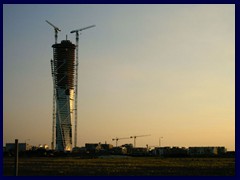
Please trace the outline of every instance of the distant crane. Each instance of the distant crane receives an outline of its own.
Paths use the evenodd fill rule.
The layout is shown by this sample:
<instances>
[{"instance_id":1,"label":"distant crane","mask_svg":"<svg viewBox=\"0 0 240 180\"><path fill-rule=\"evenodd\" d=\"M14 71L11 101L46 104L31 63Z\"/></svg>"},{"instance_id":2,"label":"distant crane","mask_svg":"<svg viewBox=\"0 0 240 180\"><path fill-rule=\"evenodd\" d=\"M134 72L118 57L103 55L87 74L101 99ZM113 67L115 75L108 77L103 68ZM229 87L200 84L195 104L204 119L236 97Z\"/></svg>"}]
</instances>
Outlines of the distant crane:
<instances>
[{"instance_id":1,"label":"distant crane","mask_svg":"<svg viewBox=\"0 0 240 180\"><path fill-rule=\"evenodd\" d=\"M136 139L137 137L141 137L150 136L150 134L148 135L144 135L132 136L129 138L134 138L134 147L136 147Z\"/></svg>"},{"instance_id":2,"label":"distant crane","mask_svg":"<svg viewBox=\"0 0 240 180\"><path fill-rule=\"evenodd\" d=\"M46 22L54 28L55 34L55 44L57 44L58 31L62 31L57 27L53 25L53 24L46 20Z\"/></svg>"},{"instance_id":3,"label":"distant crane","mask_svg":"<svg viewBox=\"0 0 240 180\"><path fill-rule=\"evenodd\" d=\"M118 140L127 139L131 139L129 137L119 138L115 137L117 138L114 138L111 140L116 141L116 148L117 146Z\"/></svg>"},{"instance_id":4,"label":"distant crane","mask_svg":"<svg viewBox=\"0 0 240 180\"><path fill-rule=\"evenodd\" d=\"M74 114L75 122L74 133L75 131L74 140L74 146L77 147L77 102L78 86L78 54L79 38L79 32L80 32L87 29L94 27L96 26L94 25L93 25L83 28L71 31L70 33L76 33L76 60L75 69L76 67L75 72L75 99L74 97L75 101L74 103L75 109Z\"/></svg>"}]
</instances>

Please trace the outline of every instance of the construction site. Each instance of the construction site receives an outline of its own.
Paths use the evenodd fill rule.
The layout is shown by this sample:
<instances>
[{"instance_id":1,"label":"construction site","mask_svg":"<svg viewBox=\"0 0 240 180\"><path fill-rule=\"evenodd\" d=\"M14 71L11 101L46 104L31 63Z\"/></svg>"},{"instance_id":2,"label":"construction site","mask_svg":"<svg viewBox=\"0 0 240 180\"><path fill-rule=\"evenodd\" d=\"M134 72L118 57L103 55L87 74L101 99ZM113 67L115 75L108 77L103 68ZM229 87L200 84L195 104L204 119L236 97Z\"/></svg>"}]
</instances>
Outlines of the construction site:
<instances>
[{"instance_id":1,"label":"construction site","mask_svg":"<svg viewBox=\"0 0 240 180\"><path fill-rule=\"evenodd\" d=\"M70 152L74 150L78 149L77 142L78 132L77 134L78 128L78 83L79 55L79 36L81 32L89 29L95 27L95 25L93 25L71 31L70 33L75 35L75 44L68 40L66 35L66 40L62 40L61 43L58 43L58 34L61 30L50 22L46 20L47 23L53 28L54 32L55 43L52 45L53 51L53 59L50 60L51 64L51 71L53 83L53 89L52 122L52 129L51 150L62 152ZM145 135L135 135L127 137L120 137L112 138L112 141L115 141L117 148L118 146L118 141L126 139L134 139L133 147L136 148L136 138L150 136L150 133ZM159 139L160 144L161 139Z\"/></svg>"},{"instance_id":2,"label":"construction site","mask_svg":"<svg viewBox=\"0 0 240 180\"><path fill-rule=\"evenodd\" d=\"M193 156L197 155L208 156L224 155L227 153L227 149L223 146L199 147L167 147L169 146L162 147L161 142L162 137L159 137L159 144L154 146L148 144L144 147L137 147L137 139L151 136L151 134L138 135L134 135L123 137L113 137L111 141L115 142L115 146L106 143L85 143L85 147L80 147L77 145L78 131L78 123L82 124L78 120L78 80L79 58L79 35L84 31L96 27L96 25L92 25L82 28L70 31L70 34L75 35L75 44L70 41L66 34L66 39L58 43L58 34L62 30L47 20L45 21L50 26L54 33L54 38L55 42L52 46L53 50L53 56L50 61L53 86L52 113L52 134L50 147L47 145L42 145L37 148L26 143L19 143L20 151L33 151L39 149L43 149L47 150L47 154L59 153L61 154L102 155L104 154L109 155L113 154L118 155L147 156ZM19 144L7 143L4 152L13 152L14 148ZM128 139L133 139L133 143L119 145L119 141L123 141Z\"/></svg>"},{"instance_id":3,"label":"construction site","mask_svg":"<svg viewBox=\"0 0 240 180\"><path fill-rule=\"evenodd\" d=\"M6 176L11 176L15 175L22 176L217 176L235 176L235 156L234 152L227 152L224 147L191 147L187 148L179 147L162 147L148 148L138 147L134 148L132 144L126 144L116 147L110 144L90 143L86 143L85 147L75 148L70 152L65 152L53 151L45 146L37 147L33 147L26 151L22 151L25 147L23 143L20 146L17 173L14 164L14 159L16 159L16 155L14 149L12 152L10 145L6 145L6 150L3 157L3 174Z\"/></svg>"},{"instance_id":4,"label":"construction site","mask_svg":"<svg viewBox=\"0 0 240 180\"><path fill-rule=\"evenodd\" d=\"M77 143L78 141L78 124L82 124L78 119L78 87L79 51L79 36L82 32L96 26L92 25L86 27L70 31L70 33L75 35L75 44L68 39L67 34L65 40L61 40L58 44L58 34L61 30L57 26L46 20L53 30L55 42L52 46L53 50L53 56L50 60L53 86L52 113L52 128L51 145L44 144L37 146L33 146L27 143L19 143L17 138L14 143L8 143L3 147L4 167L4 175L10 176L14 174L16 176L20 175L24 176L39 175L82 175L86 176L99 175L114 175L118 176L125 175L146 175L150 176L169 175L199 175L235 175L235 151L229 151L223 146L194 146L190 147L166 146L162 146L161 141L162 137L158 138L159 144L154 146L147 144L142 148L137 145L138 138L146 138L152 134L141 134L122 137L115 137L111 138L113 144L105 142L90 143L86 142L85 146L79 147ZM125 143L132 138L133 143Z\"/></svg>"},{"instance_id":5,"label":"construction site","mask_svg":"<svg viewBox=\"0 0 240 180\"><path fill-rule=\"evenodd\" d=\"M83 28L71 31L70 33L76 33L76 44L72 44L72 42L68 40L63 40L58 45L58 32L61 30L50 22L46 20L47 23L54 29L55 37L55 44L52 45L53 51L53 58L51 61L51 67L53 83L53 97L52 130L52 134L51 149L59 151L71 151L73 147L77 147L77 125L78 115L77 117L78 108L77 104L78 98L78 50L79 36L79 32L96 26L93 25ZM74 126L74 136L73 136L72 131L73 133L72 126ZM74 143L73 145L72 138L74 137Z\"/></svg>"},{"instance_id":6,"label":"construction site","mask_svg":"<svg viewBox=\"0 0 240 180\"><path fill-rule=\"evenodd\" d=\"M235 97L235 24L236 8L234 4L89 4L22 4L4 3L3 8L3 176L10 176L205 176L236 176Z\"/></svg>"}]
</instances>

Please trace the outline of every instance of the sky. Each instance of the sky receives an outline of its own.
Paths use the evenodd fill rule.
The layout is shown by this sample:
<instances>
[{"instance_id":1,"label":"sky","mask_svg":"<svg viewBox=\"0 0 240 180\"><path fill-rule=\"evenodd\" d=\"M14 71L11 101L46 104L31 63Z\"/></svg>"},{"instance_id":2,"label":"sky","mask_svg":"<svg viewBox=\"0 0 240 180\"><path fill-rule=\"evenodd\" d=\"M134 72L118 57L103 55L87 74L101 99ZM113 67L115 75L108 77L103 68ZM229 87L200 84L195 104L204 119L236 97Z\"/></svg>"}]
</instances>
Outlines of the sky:
<instances>
[{"instance_id":1,"label":"sky","mask_svg":"<svg viewBox=\"0 0 240 180\"><path fill-rule=\"evenodd\" d=\"M161 4L147 5L125 4L119 5L90 4L62 5L50 5L4 4L3 9L3 135L3 144L13 142L15 138L22 142L26 142L32 145L46 144L50 146L52 133L52 106L53 88L50 61L53 57L54 31L44 20L48 20L61 29L58 35L58 42L67 38L75 44L75 36L69 31L95 24L95 27L82 32L79 42L78 110L78 129L77 146L83 146L87 143L108 143L116 145L112 138L117 138L151 134L150 136L138 137L136 143L137 147L158 146L161 137L161 146L177 146L181 147L200 146L224 146L229 150L235 150L235 4L213 5L165 5ZM119 145L129 143L133 143L133 139L118 140Z\"/></svg>"}]
</instances>

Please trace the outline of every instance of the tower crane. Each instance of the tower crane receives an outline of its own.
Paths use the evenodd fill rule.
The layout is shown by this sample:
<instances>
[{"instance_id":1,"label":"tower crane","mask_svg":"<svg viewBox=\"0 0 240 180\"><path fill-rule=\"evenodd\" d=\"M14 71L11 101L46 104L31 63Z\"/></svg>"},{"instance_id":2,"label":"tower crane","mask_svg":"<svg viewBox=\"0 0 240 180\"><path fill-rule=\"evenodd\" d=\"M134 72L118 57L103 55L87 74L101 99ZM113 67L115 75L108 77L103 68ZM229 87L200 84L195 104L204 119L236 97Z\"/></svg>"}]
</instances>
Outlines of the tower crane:
<instances>
[{"instance_id":1,"label":"tower crane","mask_svg":"<svg viewBox=\"0 0 240 180\"><path fill-rule=\"evenodd\" d=\"M54 87L53 89L53 118L52 133L52 139L51 146L53 150L54 148L54 143L55 131L55 127L56 117L55 108L56 92ZM53 24L46 20L47 23L54 28L55 34L55 44L57 44L58 31L62 31L57 27L53 25ZM53 60L51 60L51 66L52 72L53 82L55 85L54 74L53 76L54 72L54 68L53 70L54 64Z\"/></svg>"},{"instance_id":2,"label":"tower crane","mask_svg":"<svg viewBox=\"0 0 240 180\"><path fill-rule=\"evenodd\" d=\"M76 33L76 60L75 69L76 67L75 72L75 99L74 97L75 101L74 103L75 109L74 114L75 122L74 133L75 131L74 140L74 145L76 148L77 144L77 102L78 86L78 55L79 33L80 32L87 29L94 27L96 26L94 25L92 25L84 28L73 30L69 33Z\"/></svg>"},{"instance_id":3,"label":"tower crane","mask_svg":"<svg viewBox=\"0 0 240 180\"><path fill-rule=\"evenodd\" d=\"M134 138L134 147L136 147L136 139L137 137L141 137L150 136L150 134L148 135L144 135L132 136L129 138Z\"/></svg>"},{"instance_id":4,"label":"tower crane","mask_svg":"<svg viewBox=\"0 0 240 180\"><path fill-rule=\"evenodd\" d=\"M55 44L57 44L58 31L62 31L57 27L53 25L53 24L46 20L46 22L54 28L55 34Z\"/></svg>"},{"instance_id":5,"label":"tower crane","mask_svg":"<svg viewBox=\"0 0 240 180\"><path fill-rule=\"evenodd\" d=\"M118 140L127 139L131 139L129 137L119 138L115 137L117 138L114 138L111 140L116 141L116 148L117 146Z\"/></svg>"},{"instance_id":6,"label":"tower crane","mask_svg":"<svg viewBox=\"0 0 240 180\"><path fill-rule=\"evenodd\" d=\"M74 32L78 33L80 31L90 28L97 26L95 25L90 25L92 26L88 26L80 29L74 30L73 30L69 33L76 33Z\"/></svg>"}]
</instances>

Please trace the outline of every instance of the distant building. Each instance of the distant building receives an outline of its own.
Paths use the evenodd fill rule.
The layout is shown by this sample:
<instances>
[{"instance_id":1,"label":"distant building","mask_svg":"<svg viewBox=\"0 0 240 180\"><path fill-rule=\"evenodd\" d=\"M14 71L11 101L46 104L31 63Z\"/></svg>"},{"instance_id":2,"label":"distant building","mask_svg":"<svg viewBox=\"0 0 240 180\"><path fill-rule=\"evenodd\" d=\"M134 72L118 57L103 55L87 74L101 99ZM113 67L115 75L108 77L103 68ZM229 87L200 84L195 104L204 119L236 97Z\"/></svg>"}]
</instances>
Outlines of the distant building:
<instances>
[{"instance_id":1,"label":"distant building","mask_svg":"<svg viewBox=\"0 0 240 180\"><path fill-rule=\"evenodd\" d=\"M155 149L151 151L152 154L158 156L172 157L177 156L175 157L193 156L208 156L225 155L227 151L228 150L224 147L191 147L187 148L183 147L155 147Z\"/></svg>"},{"instance_id":2,"label":"distant building","mask_svg":"<svg viewBox=\"0 0 240 180\"><path fill-rule=\"evenodd\" d=\"M112 144L108 144L104 143L106 144L101 144L101 149L104 150L108 151L109 150L113 148L113 145Z\"/></svg>"},{"instance_id":3,"label":"distant building","mask_svg":"<svg viewBox=\"0 0 240 180\"><path fill-rule=\"evenodd\" d=\"M170 150L169 154L167 155L170 156L176 156L181 157L189 155L188 154L188 149L184 147L172 147Z\"/></svg>"},{"instance_id":4,"label":"distant building","mask_svg":"<svg viewBox=\"0 0 240 180\"><path fill-rule=\"evenodd\" d=\"M24 151L31 150L32 146L26 143L18 143L18 148L19 152L22 151ZM15 143L6 143L6 151L14 151L15 149Z\"/></svg>"},{"instance_id":5,"label":"distant building","mask_svg":"<svg viewBox=\"0 0 240 180\"><path fill-rule=\"evenodd\" d=\"M161 156L172 157L180 157L187 156L188 154L188 149L184 147L156 147L155 150L155 155Z\"/></svg>"},{"instance_id":6,"label":"distant building","mask_svg":"<svg viewBox=\"0 0 240 180\"><path fill-rule=\"evenodd\" d=\"M216 147L189 147L189 155L192 156L202 156L200 155L206 156L210 156L217 155L218 153L218 148Z\"/></svg>"},{"instance_id":7,"label":"distant building","mask_svg":"<svg viewBox=\"0 0 240 180\"><path fill-rule=\"evenodd\" d=\"M147 148L139 147L137 148L133 148L132 151L131 155L136 156L143 156L148 155L148 149Z\"/></svg>"},{"instance_id":8,"label":"distant building","mask_svg":"<svg viewBox=\"0 0 240 180\"><path fill-rule=\"evenodd\" d=\"M124 147L127 149L127 154L131 154L132 153L133 145L134 144L125 144L121 146Z\"/></svg>"},{"instance_id":9,"label":"distant building","mask_svg":"<svg viewBox=\"0 0 240 180\"><path fill-rule=\"evenodd\" d=\"M106 144L96 143L87 143L85 144L86 152L91 153L98 153L96 152L101 153L111 153L109 152L113 149L113 145L112 144L108 144L104 143Z\"/></svg>"},{"instance_id":10,"label":"distant building","mask_svg":"<svg viewBox=\"0 0 240 180\"><path fill-rule=\"evenodd\" d=\"M126 155L127 153L127 148L125 147L114 147L111 149L111 153L117 155Z\"/></svg>"},{"instance_id":11,"label":"distant building","mask_svg":"<svg viewBox=\"0 0 240 180\"><path fill-rule=\"evenodd\" d=\"M99 143L86 143L85 146L87 152L94 153L100 150L101 148L101 144Z\"/></svg>"},{"instance_id":12,"label":"distant building","mask_svg":"<svg viewBox=\"0 0 240 180\"><path fill-rule=\"evenodd\" d=\"M219 155L223 155L227 153L227 149L224 147L217 147L217 154Z\"/></svg>"},{"instance_id":13,"label":"distant building","mask_svg":"<svg viewBox=\"0 0 240 180\"><path fill-rule=\"evenodd\" d=\"M50 147L46 144L40 144L38 148L44 149L48 150L49 148Z\"/></svg>"},{"instance_id":14,"label":"distant building","mask_svg":"<svg viewBox=\"0 0 240 180\"><path fill-rule=\"evenodd\" d=\"M72 150L73 153L85 153L87 151L85 147L74 147Z\"/></svg>"},{"instance_id":15,"label":"distant building","mask_svg":"<svg viewBox=\"0 0 240 180\"><path fill-rule=\"evenodd\" d=\"M155 151L154 154L159 156L163 156L167 154L170 149L170 147L155 147Z\"/></svg>"}]
</instances>

